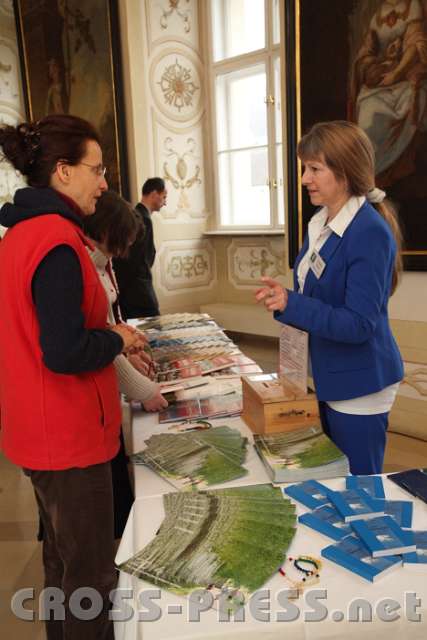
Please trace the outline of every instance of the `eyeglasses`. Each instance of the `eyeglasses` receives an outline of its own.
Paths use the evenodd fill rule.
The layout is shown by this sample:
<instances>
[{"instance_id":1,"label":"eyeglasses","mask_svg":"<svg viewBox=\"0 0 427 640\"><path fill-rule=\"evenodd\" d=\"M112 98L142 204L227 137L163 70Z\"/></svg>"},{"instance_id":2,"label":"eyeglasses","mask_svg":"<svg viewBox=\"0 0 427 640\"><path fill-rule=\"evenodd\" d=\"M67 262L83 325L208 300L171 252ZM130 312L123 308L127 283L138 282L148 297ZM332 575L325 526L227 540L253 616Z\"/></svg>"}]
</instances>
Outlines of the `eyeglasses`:
<instances>
[{"instance_id":1,"label":"eyeglasses","mask_svg":"<svg viewBox=\"0 0 427 640\"><path fill-rule=\"evenodd\" d=\"M89 167L93 173L99 177L104 177L106 173L107 169L106 167L101 164L97 165L92 165L81 161L79 164Z\"/></svg>"}]
</instances>

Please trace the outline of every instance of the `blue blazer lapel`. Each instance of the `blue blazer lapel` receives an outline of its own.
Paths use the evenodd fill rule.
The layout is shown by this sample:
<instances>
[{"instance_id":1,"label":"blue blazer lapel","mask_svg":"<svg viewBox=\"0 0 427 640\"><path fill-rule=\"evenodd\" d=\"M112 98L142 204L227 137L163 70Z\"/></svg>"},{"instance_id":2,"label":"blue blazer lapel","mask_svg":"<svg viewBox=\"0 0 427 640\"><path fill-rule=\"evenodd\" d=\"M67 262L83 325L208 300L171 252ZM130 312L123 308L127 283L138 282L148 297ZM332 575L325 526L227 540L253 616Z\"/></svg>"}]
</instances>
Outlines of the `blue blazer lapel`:
<instances>
[{"instance_id":1,"label":"blue blazer lapel","mask_svg":"<svg viewBox=\"0 0 427 640\"><path fill-rule=\"evenodd\" d=\"M320 250L319 254L325 262L325 271L330 262L336 250L342 241L342 237L341 237L333 232L325 243ZM311 296L313 290L317 281L318 280L310 268L305 281L303 293L304 295Z\"/></svg>"}]
</instances>

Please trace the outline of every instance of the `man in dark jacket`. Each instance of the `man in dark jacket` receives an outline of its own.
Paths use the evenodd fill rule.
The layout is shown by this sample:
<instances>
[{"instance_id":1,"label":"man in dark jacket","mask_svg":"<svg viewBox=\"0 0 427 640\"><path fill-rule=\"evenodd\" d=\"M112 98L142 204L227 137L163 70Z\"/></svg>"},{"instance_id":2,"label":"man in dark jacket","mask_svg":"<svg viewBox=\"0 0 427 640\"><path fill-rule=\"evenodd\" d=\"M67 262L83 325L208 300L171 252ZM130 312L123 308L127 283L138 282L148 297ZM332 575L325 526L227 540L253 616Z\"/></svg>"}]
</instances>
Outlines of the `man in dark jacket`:
<instances>
[{"instance_id":1,"label":"man in dark jacket","mask_svg":"<svg viewBox=\"0 0 427 640\"><path fill-rule=\"evenodd\" d=\"M156 252L154 241L151 214L159 210L166 204L167 192L163 179L156 177L147 179L143 186L141 202L136 205L136 211L141 223L141 229L126 258L116 258L113 263L119 287L119 302L124 319L155 316L160 314L157 297L153 286L151 269L154 263Z\"/></svg>"}]
</instances>

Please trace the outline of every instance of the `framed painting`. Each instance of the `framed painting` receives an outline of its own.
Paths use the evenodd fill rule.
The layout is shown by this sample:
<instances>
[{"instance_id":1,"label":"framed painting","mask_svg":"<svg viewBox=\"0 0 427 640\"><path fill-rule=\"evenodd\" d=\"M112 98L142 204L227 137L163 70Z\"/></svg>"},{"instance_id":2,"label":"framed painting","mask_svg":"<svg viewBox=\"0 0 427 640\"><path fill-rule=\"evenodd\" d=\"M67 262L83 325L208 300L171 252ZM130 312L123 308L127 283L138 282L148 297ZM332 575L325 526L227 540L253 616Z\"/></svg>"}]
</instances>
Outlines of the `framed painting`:
<instances>
[{"instance_id":1,"label":"framed painting","mask_svg":"<svg viewBox=\"0 0 427 640\"><path fill-rule=\"evenodd\" d=\"M14 0L27 117L31 120L37 120L51 113L67 113L85 118L97 127L101 138L104 164L108 168L106 177L110 188L128 197L128 173L126 164L125 129L121 73L120 41L117 0L18 0Z\"/></svg>"},{"instance_id":2,"label":"framed painting","mask_svg":"<svg viewBox=\"0 0 427 640\"><path fill-rule=\"evenodd\" d=\"M300 248L307 224L314 210L301 186L301 170L295 154L298 139L316 122L337 119L353 120L364 129L373 143L376 154L376 184L385 191L397 210L404 237L404 265L407 270L427 270L427 226L425 219L427 208L427 0L286 0L285 9L287 97L289 250L291 267Z\"/></svg>"}]
</instances>

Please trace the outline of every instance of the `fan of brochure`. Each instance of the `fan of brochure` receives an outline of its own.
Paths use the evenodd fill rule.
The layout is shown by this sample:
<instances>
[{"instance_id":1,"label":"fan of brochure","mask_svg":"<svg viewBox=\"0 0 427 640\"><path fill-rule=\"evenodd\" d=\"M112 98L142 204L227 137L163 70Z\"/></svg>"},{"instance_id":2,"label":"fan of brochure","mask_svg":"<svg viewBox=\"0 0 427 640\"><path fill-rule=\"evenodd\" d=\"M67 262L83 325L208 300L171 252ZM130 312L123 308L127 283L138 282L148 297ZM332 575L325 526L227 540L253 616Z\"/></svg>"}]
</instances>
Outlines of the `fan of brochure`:
<instances>
[{"instance_id":1,"label":"fan of brochure","mask_svg":"<svg viewBox=\"0 0 427 640\"><path fill-rule=\"evenodd\" d=\"M163 496L165 517L154 539L141 551L120 566L121 570L180 595L187 595L197 588L209 589L218 600L221 609L221 593L229 593L225 606L229 609L235 595L235 609L244 602L251 593L262 586L278 569L284 562L286 552L295 533L295 508L289 500L283 498L281 491L268 484L189 493L171 493Z\"/></svg>"},{"instance_id":2,"label":"fan of brochure","mask_svg":"<svg viewBox=\"0 0 427 640\"><path fill-rule=\"evenodd\" d=\"M230 481L245 476L249 472L242 466L246 457L247 440L238 431L227 426L222 426L200 431L194 431L187 433L165 433L154 435L145 441L146 448L142 451L133 455L131 459L136 464L144 464L162 476L177 489L185 489L189 490Z\"/></svg>"},{"instance_id":3,"label":"fan of brochure","mask_svg":"<svg viewBox=\"0 0 427 640\"><path fill-rule=\"evenodd\" d=\"M148 330L153 329L158 331L162 331L210 325L214 322L208 314L194 313L178 313L176 314L164 314L164 315L147 318L138 325L138 328L142 330Z\"/></svg>"},{"instance_id":4,"label":"fan of brochure","mask_svg":"<svg viewBox=\"0 0 427 640\"><path fill-rule=\"evenodd\" d=\"M277 483L301 481L311 479L324 479L342 476L349 474L349 466L348 459L326 435L323 431L321 426L311 426L280 433L274 433L266 435L254 434L254 442L255 448L265 466L268 473L273 482Z\"/></svg>"}]
</instances>

